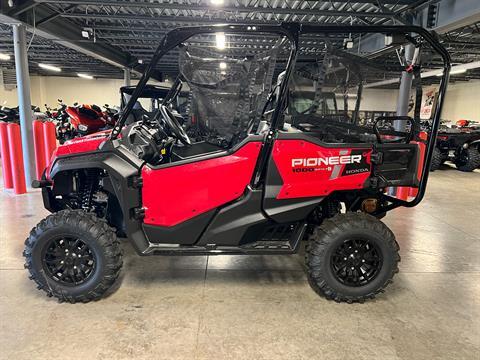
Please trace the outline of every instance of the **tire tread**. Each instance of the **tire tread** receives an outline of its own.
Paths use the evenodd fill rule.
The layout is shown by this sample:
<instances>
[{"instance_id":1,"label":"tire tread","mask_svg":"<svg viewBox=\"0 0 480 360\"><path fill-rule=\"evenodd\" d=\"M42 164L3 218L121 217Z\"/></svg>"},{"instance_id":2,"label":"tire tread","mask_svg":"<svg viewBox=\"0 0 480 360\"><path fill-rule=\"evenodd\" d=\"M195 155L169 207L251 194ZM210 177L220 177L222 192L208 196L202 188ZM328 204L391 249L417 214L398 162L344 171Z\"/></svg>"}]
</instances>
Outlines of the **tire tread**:
<instances>
[{"instance_id":1,"label":"tire tread","mask_svg":"<svg viewBox=\"0 0 480 360\"><path fill-rule=\"evenodd\" d=\"M467 148L466 150L469 154L469 160L466 164L462 165L460 165L456 162L455 164L458 170L465 172L471 172L476 169L480 167L480 148L478 148L474 146Z\"/></svg>"},{"instance_id":2,"label":"tire tread","mask_svg":"<svg viewBox=\"0 0 480 360\"><path fill-rule=\"evenodd\" d=\"M30 231L30 235L25 241L25 249L22 255L26 258L25 268L29 270L30 275L29 278L35 282L38 289L46 292L47 296L52 297L56 297L59 301L72 303L81 302L85 303L91 301L99 300L105 293L115 282L119 275L123 264L122 258L123 254L114 230L105 222L96 217L93 213L89 213L82 210L63 210L48 216L42 220ZM66 293L63 289L52 286L51 287L44 274L38 272L33 268L32 263L33 248L40 237L50 228L67 225L74 226L90 233L104 250L105 260L104 275L95 287L86 293L81 295L71 295Z\"/></svg>"},{"instance_id":3,"label":"tire tread","mask_svg":"<svg viewBox=\"0 0 480 360\"><path fill-rule=\"evenodd\" d=\"M345 302L349 303L358 302L362 303L366 300L375 298L378 294L383 293L385 288L391 283L394 276L399 271L398 264L401 259L399 253L399 246L392 231L380 221L373 216L362 213L348 213L344 214L339 214L329 219L324 220L322 224L314 229L313 233L310 237L306 247L305 256L305 261L307 269L307 275L309 284L316 293L336 302ZM360 227L366 229L373 230L382 236L388 244L395 252L395 264L381 286L374 290L364 295L358 296L353 296L341 294L328 284L321 270L321 259L329 246L340 233L349 229Z\"/></svg>"}]
</instances>

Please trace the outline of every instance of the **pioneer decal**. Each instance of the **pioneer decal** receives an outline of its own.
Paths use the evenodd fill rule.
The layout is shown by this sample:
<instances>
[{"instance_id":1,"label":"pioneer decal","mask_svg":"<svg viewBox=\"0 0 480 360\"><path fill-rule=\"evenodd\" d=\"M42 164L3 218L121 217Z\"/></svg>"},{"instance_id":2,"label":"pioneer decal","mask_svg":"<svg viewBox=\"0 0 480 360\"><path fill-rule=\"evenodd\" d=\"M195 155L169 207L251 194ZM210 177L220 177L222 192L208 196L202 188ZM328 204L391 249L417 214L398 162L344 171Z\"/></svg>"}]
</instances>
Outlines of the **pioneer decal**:
<instances>
[{"instance_id":1,"label":"pioneer decal","mask_svg":"<svg viewBox=\"0 0 480 360\"><path fill-rule=\"evenodd\" d=\"M343 155L341 156L333 156L322 158L304 158L292 159L292 167L315 167L325 165L325 166L330 165L340 165L345 164L360 163L362 159L362 155Z\"/></svg>"},{"instance_id":2,"label":"pioneer decal","mask_svg":"<svg viewBox=\"0 0 480 360\"><path fill-rule=\"evenodd\" d=\"M325 171L331 171L333 167L341 165L356 164L362 164L362 154L356 154L354 155L345 155L325 157L311 158L295 158L291 160L292 168L293 172L298 172Z\"/></svg>"}]
</instances>

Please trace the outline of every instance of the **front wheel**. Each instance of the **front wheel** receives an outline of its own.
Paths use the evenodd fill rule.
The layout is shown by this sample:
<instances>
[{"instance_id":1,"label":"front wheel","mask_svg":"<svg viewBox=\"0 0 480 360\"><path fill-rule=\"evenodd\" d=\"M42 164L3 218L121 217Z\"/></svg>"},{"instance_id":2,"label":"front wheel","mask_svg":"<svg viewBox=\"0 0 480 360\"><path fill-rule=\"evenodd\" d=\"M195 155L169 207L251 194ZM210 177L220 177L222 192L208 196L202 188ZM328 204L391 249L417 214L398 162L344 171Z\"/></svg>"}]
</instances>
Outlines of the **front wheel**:
<instances>
[{"instance_id":1,"label":"front wheel","mask_svg":"<svg viewBox=\"0 0 480 360\"><path fill-rule=\"evenodd\" d=\"M462 148L458 154L455 159L455 164L458 170L465 172L471 172L476 169L480 167L480 149L475 146L471 146L465 149Z\"/></svg>"},{"instance_id":2,"label":"front wheel","mask_svg":"<svg viewBox=\"0 0 480 360\"><path fill-rule=\"evenodd\" d=\"M101 298L108 289L113 285L119 274L122 266L122 254L119 243L113 230L107 223L99 219L95 215L79 210L64 210L50 215L33 228L25 243L24 256L26 260L25 267L30 271L30 279L36 282L38 288L46 292L48 296L53 296L62 301L74 302L87 302Z\"/></svg>"},{"instance_id":3,"label":"front wheel","mask_svg":"<svg viewBox=\"0 0 480 360\"><path fill-rule=\"evenodd\" d=\"M384 223L372 216L362 213L348 213L337 215L330 219L326 219L321 226L317 227L310 238L306 251L306 263L309 282L313 289L321 295L338 302L362 302L368 299L372 299L386 287L392 280L394 274L398 272L399 252L399 247L392 232Z\"/></svg>"}]
</instances>

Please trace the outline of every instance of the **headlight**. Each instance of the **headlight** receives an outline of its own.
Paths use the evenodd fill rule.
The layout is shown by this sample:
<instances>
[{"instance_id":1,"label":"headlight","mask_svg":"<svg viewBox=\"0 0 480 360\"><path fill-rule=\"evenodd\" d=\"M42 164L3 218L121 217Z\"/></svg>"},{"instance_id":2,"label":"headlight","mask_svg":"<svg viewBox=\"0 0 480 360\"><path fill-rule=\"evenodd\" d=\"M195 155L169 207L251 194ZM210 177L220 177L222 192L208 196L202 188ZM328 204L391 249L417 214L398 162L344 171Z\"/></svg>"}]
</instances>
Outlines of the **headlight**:
<instances>
[{"instance_id":1,"label":"headlight","mask_svg":"<svg viewBox=\"0 0 480 360\"><path fill-rule=\"evenodd\" d=\"M82 131L86 131L88 130L88 126L83 124L80 124L78 127L79 130Z\"/></svg>"}]
</instances>

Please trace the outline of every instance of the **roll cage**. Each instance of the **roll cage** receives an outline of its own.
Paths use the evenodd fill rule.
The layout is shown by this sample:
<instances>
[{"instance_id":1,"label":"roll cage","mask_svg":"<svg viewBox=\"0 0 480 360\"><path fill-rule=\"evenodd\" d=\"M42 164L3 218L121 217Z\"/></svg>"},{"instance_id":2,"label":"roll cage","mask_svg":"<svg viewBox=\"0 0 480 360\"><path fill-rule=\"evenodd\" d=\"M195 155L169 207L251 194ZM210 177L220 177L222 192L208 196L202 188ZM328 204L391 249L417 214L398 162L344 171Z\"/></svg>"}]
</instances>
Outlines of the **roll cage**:
<instances>
[{"instance_id":1,"label":"roll cage","mask_svg":"<svg viewBox=\"0 0 480 360\"><path fill-rule=\"evenodd\" d=\"M305 25L297 23L283 23L278 25L267 25L225 24L179 28L171 31L164 36L156 50L153 57L132 94L110 136L111 141L117 138L136 102L144 90L159 60L167 53L191 37L200 33L204 34L221 32L236 33L253 33L258 32L275 34L286 37L290 41L291 46L284 76L278 89L278 99L271 118L270 129L265 138L256 168L252 186L257 187L262 183L265 177L266 165L278 132L283 126L283 113L287 99L289 81L294 70L299 48L299 37L303 34L368 33L399 34L405 36L405 43L415 41L411 34L416 34L441 56L443 63L443 72L439 88L438 104L434 112L431 131L426 142L426 153L418 188L418 193L412 201L405 201L385 194L381 196L390 204L384 207L385 211L401 206L412 207L418 204L424 198L436 137L440 123L440 118L448 82L451 63L450 56L446 50L438 41L435 35L418 26L341 26L319 25Z\"/></svg>"}]
</instances>

